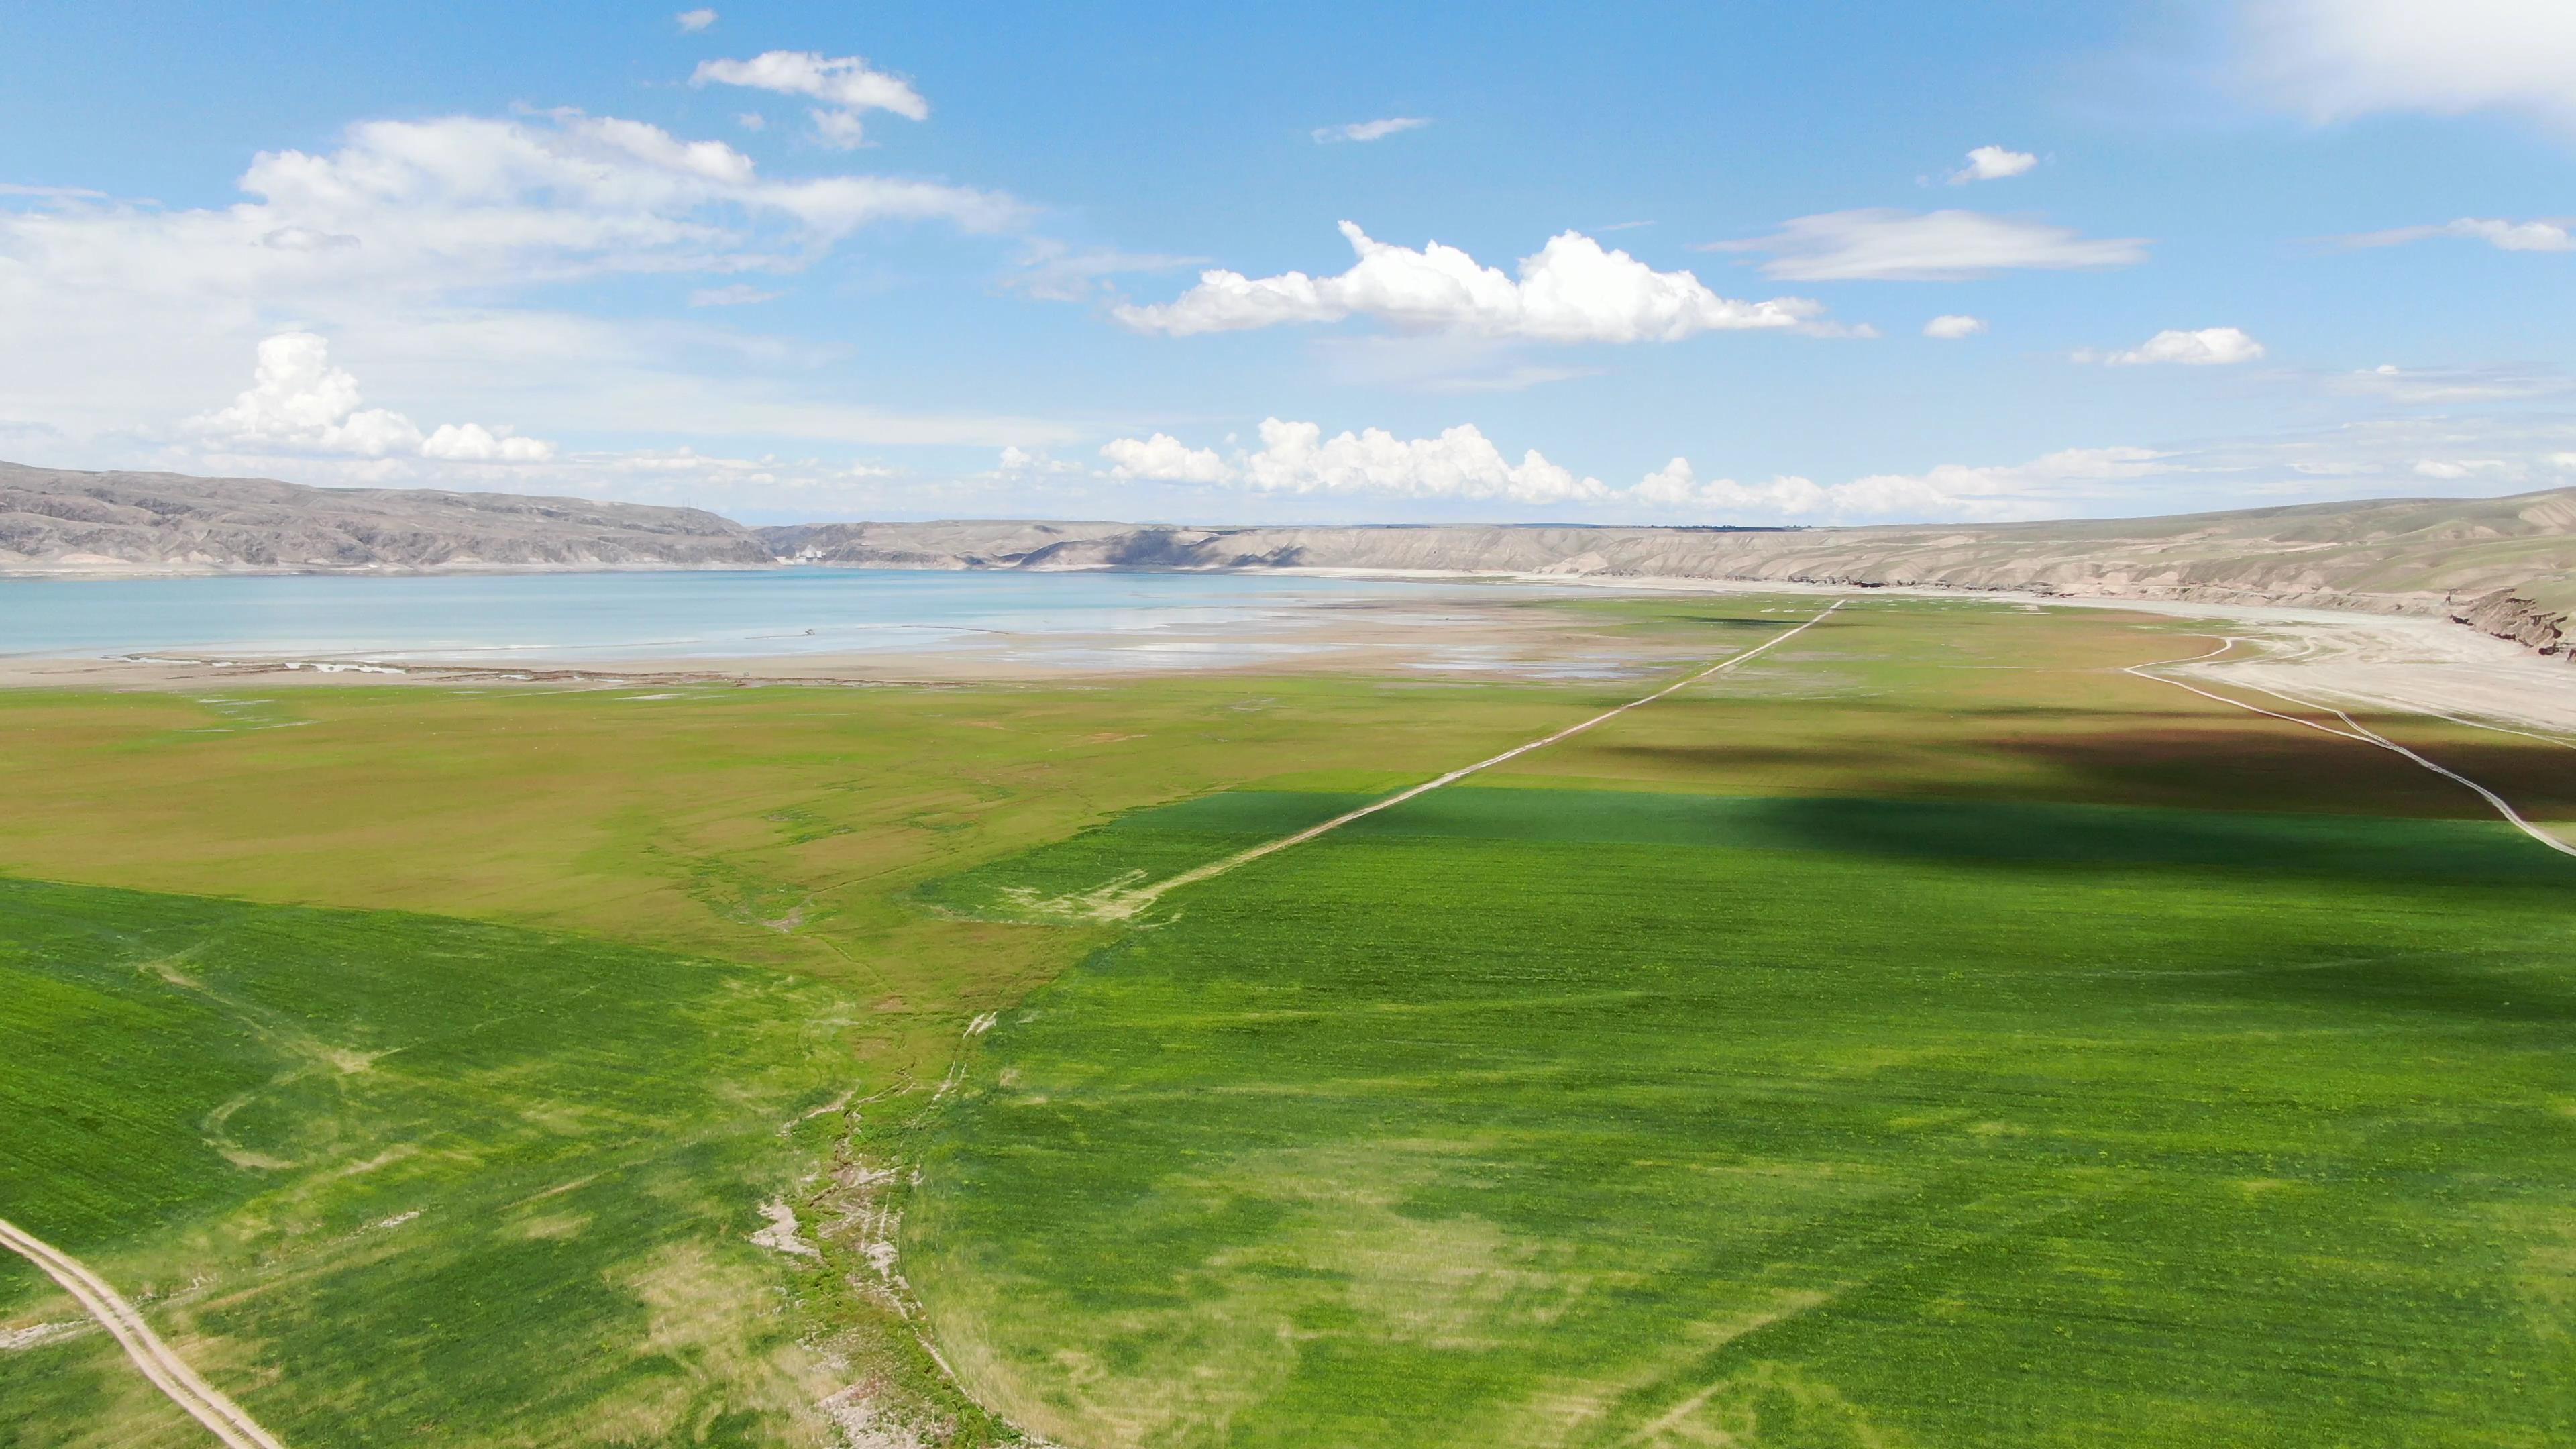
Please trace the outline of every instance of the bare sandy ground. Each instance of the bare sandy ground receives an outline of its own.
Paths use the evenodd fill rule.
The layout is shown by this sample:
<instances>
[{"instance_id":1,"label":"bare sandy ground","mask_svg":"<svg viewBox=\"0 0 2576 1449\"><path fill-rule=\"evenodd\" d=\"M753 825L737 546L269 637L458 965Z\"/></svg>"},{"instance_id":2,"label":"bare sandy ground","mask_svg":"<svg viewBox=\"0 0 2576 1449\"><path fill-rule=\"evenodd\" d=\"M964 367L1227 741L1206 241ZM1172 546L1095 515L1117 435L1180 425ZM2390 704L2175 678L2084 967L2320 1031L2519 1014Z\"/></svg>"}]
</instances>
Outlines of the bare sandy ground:
<instances>
[{"instance_id":1,"label":"bare sandy ground","mask_svg":"<svg viewBox=\"0 0 2576 1449\"><path fill-rule=\"evenodd\" d=\"M2537 732L2545 737L2576 736L2576 666L2448 621L2425 617L2151 601L2083 600L2083 605L2213 622L2212 641L2232 634L2250 642L2212 661L2163 671L2357 706Z\"/></svg>"}]
</instances>

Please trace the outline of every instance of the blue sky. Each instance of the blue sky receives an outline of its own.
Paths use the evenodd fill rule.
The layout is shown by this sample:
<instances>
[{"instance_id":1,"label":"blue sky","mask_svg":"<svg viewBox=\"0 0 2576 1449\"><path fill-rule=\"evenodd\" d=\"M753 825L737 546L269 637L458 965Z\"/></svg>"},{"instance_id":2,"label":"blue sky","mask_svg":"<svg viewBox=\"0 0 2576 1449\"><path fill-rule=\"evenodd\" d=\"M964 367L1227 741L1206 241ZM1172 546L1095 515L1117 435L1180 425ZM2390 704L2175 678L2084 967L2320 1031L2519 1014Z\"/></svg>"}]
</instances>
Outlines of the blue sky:
<instances>
[{"instance_id":1,"label":"blue sky","mask_svg":"<svg viewBox=\"0 0 2576 1449\"><path fill-rule=\"evenodd\" d=\"M43 464L252 473L317 483L484 488L693 503L750 519L1036 515L1190 520L1864 522L2144 513L2373 495L2498 493L2576 483L2576 286L2576 10L2555 0L2222 0L2166 4L1100 5L559 5L112 7L19 1L0 27L0 456Z\"/></svg>"}]
</instances>

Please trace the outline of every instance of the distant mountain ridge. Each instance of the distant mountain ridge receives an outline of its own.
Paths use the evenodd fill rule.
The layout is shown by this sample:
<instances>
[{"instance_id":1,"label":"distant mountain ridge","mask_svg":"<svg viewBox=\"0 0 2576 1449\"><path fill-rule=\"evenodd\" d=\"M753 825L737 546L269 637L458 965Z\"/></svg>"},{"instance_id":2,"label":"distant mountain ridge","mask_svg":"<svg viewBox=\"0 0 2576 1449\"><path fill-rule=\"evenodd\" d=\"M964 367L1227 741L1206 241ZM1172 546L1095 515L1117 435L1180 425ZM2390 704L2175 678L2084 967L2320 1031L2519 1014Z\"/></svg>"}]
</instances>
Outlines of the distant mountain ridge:
<instances>
[{"instance_id":1,"label":"distant mountain ridge","mask_svg":"<svg viewBox=\"0 0 2576 1449\"><path fill-rule=\"evenodd\" d=\"M2036 594L2296 605L2446 615L2549 654L2565 654L2576 595L2576 488L2493 499L2415 499L2316 504L2141 519L1753 530L1535 525L1166 527L1107 522L989 521L812 524L755 528L698 509L436 490L317 489L272 480L44 469L0 462L0 569L15 572L413 572L494 569L754 568L817 564L848 567L1023 570L1316 568L1682 578L2025 591Z\"/></svg>"}]
</instances>

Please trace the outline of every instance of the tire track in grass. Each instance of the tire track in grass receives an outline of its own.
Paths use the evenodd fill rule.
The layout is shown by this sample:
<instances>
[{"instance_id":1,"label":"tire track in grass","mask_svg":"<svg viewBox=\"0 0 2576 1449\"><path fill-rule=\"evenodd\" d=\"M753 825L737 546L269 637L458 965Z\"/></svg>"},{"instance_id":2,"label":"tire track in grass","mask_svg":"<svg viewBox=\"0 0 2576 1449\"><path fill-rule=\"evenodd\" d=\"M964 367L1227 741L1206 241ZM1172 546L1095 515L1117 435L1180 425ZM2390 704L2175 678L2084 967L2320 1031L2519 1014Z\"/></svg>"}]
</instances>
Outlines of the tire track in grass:
<instances>
[{"instance_id":1,"label":"tire track in grass","mask_svg":"<svg viewBox=\"0 0 2576 1449\"><path fill-rule=\"evenodd\" d=\"M212 1387L160 1339L131 1304L85 1264L0 1218L0 1243L28 1258L69 1293L84 1311L108 1330L139 1369L158 1389L231 1449L284 1449L281 1443L224 1394Z\"/></svg>"},{"instance_id":2,"label":"tire track in grass","mask_svg":"<svg viewBox=\"0 0 2576 1449\"><path fill-rule=\"evenodd\" d=\"M1728 659L1601 714L1294 833L1267 842L1153 884L1103 892L1054 904L1066 913L1105 921L1131 918L1167 892L1227 873L1262 857L1305 842L1519 756L1552 745L1740 665L1799 634L1839 609L1844 601L1839 598L1817 614Z\"/></svg>"},{"instance_id":3,"label":"tire track in grass","mask_svg":"<svg viewBox=\"0 0 2576 1449\"><path fill-rule=\"evenodd\" d=\"M2556 852L2576 858L2576 847L2533 824L2490 788L2364 726L2342 709L2293 696L2261 685L2246 686L2292 706L2332 714L2349 728L2343 729L2264 708L2149 671L2176 665L2201 663L2215 658L2247 640L2227 635L2217 649L2186 659L2123 668L2123 673L2176 687L2213 701L2320 732L2391 751L2476 793L2517 829Z\"/></svg>"}]
</instances>

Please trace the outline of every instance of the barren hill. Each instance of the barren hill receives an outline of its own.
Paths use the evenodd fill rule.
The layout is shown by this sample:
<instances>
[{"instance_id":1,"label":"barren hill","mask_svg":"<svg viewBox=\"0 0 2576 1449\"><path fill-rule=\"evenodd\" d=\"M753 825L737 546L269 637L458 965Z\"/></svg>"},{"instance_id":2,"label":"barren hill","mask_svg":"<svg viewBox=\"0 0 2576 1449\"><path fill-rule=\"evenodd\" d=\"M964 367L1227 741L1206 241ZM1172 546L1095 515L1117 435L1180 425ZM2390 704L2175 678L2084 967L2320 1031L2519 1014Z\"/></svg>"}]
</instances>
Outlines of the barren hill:
<instances>
[{"instance_id":1,"label":"barren hill","mask_svg":"<svg viewBox=\"0 0 2576 1449\"><path fill-rule=\"evenodd\" d=\"M1049 570L1316 568L1721 579L2014 590L2043 594L2281 604L2449 615L2548 653L2563 653L2567 611L2576 608L2576 488L2486 500L2374 500L2150 518L2009 524L1749 529L1548 526L1172 527L1103 522L971 521L813 524L753 529L696 509L421 490L314 489L269 480L61 471L0 464L0 568L15 570L388 571L485 568L753 568L811 564L857 567Z\"/></svg>"},{"instance_id":2,"label":"barren hill","mask_svg":"<svg viewBox=\"0 0 2576 1449\"><path fill-rule=\"evenodd\" d=\"M78 472L0 463L0 569L315 572L484 568L767 567L775 561L755 535L732 521L704 511L573 499L426 490L318 489L266 479L197 477L166 473Z\"/></svg>"}]
</instances>

